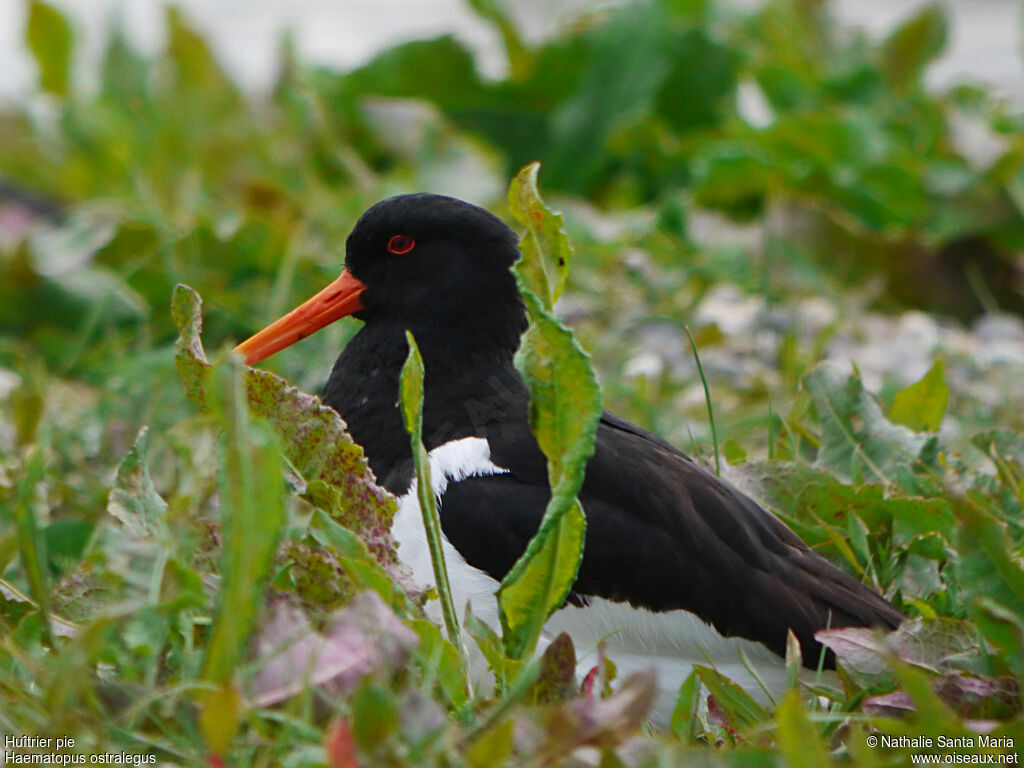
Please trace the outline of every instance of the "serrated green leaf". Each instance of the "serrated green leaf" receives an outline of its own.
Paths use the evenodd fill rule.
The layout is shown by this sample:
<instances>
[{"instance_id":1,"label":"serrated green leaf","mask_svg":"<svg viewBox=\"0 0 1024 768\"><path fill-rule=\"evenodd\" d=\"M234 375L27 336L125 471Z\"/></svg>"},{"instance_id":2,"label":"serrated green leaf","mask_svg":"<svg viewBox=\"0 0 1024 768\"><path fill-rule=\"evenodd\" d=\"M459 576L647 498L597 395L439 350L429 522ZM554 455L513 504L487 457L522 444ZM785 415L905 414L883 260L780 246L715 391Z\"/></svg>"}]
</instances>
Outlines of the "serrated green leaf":
<instances>
[{"instance_id":1,"label":"serrated green leaf","mask_svg":"<svg viewBox=\"0 0 1024 768\"><path fill-rule=\"evenodd\" d=\"M497 594L506 654L517 659L533 651L548 616L563 605L579 569L585 535L585 516L576 497L582 485L586 464L591 456L602 407L601 392L588 357L573 336L549 310L558 294L559 271L568 267L568 256L558 256L559 248L569 249L558 219L546 209L536 192L536 164L521 171L509 196L518 219L533 222L538 232L549 233L524 243L516 272L522 294L533 323L523 338L515 361L530 393L529 415L531 428L548 462L548 476L552 493L541 526L524 553L503 580ZM547 304L530 287L531 281L550 293ZM538 260L546 261L547 267L537 265Z\"/></svg>"},{"instance_id":2,"label":"serrated green leaf","mask_svg":"<svg viewBox=\"0 0 1024 768\"><path fill-rule=\"evenodd\" d=\"M944 375L943 362L939 358L922 379L897 393L889 417L893 423L902 425L918 432L924 431L931 432L938 431L947 408L949 393Z\"/></svg>"},{"instance_id":3,"label":"serrated green leaf","mask_svg":"<svg viewBox=\"0 0 1024 768\"><path fill-rule=\"evenodd\" d=\"M503 580L498 592L499 614L503 630L503 640L507 655L517 659L528 655L535 647L547 618L564 603L570 589L576 578L582 557L586 520L579 502L573 499L571 506L553 515L550 503L538 533L532 538L525 552Z\"/></svg>"},{"instance_id":4,"label":"serrated green leaf","mask_svg":"<svg viewBox=\"0 0 1024 768\"><path fill-rule=\"evenodd\" d=\"M745 489L769 507L814 548L830 541L850 560L841 540L834 538L833 533L849 537L861 563L865 563L869 553L868 534L889 531L895 544L908 545L918 537L934 533L951 543L955 532L955 521L949 503L943 499L906 498L889 493L882 483L855 485L843 483L830 472L805 465L778 461L748 463L736 468L735 474Z\"/></svg>"},{"instance_id":5,"label":"serrated green leaf","mask_svg":"<svg viewBox=\"0 0 1024 768\"><path fill-rule=\"evenodd\" d=\"M516 175L511 183L508 197L514 217L526 228L520 244L521 258L516 262L515 270L521 285L541 299L544 308L551 311L564 289L568 276L572 252L566 235L563 229L561 215L553 213L547 208L540 197L537 182L540 164L536 162L526 166Z\"/></svg>"},{"instance_id":6,"label":"serrated green leaf","mask_svg":"<svg viewBox=\"0 0 1024 768\"><path fill-rule=\"evenodd\" d=\"M306 485L303 494L311 503L326 510L339 522L357 533L366 543L372 553L399 581L403 581L389 531L397 503L392 495L377 485L361 447L354 443L338 413L321 403L317 397L302 392L268 371L250 369L246 375L246 395L251 415L266 420L280 437L283 451ZM199 334L202 328L201 297L187 285L177 285L172 300L172 315L179 334L176 344L175 362L187 395L204 411L210 408L211 365L207 362Z\"/></svg>"},{"instance_id":7,"label":"serrated green leaf","mask_svg":"<svg viewBox=\"0 0 1024 768\"><path fill-rule=\"evenodd\" d=\"M183 284L177 284L172 295L171 315L179 334L175 344L175 364L184 386L187 397L202 409L208 408L210 369L200 337L202 329L202 299L195 290Z\"/></svg>"},{"instance_id":8,"label":"serrated green leaf","mask_svg":"<svg viewBox=\"0 0 1024 768\"><path fill-rule=\"evenodd\" d=\"M43 90L58 96L64 97L68 94L73 38L71 26L61 13L52 6L39 0L30 0L25 40L27 46L32 52L40 72L40 85Z\"/></svg>"}]
</instances>

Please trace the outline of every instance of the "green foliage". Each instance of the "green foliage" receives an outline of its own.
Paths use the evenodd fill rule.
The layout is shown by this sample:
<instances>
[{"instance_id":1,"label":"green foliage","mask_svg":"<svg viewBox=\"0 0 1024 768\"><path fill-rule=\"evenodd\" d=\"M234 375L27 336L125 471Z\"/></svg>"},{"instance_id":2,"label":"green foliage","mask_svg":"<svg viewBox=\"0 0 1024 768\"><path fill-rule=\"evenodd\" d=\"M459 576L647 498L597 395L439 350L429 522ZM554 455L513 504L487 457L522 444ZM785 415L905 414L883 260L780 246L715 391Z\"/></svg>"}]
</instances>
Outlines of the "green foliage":
<instances>
[{"instance_id":1,"label":"green foliage","mask_svg":"<svg viewBox=\"0 0 1024 768\"><path fill-rule=\"evenodd\" d=\"M226 427L222 438L223 464L220 486L222 513L223 558L220 570L222 580L212 632L204 664L203 678L222 686L228 682L259 616L265 584L285 517L283 476L280 470L280 448L272 431L264 425L251 422L245 398L244 373L237 364L219 366L214 378L213 416Z\"/></svg>"},{"instance_id":2,"label":"green foliage","mask_svg":"<svg viewBox=\"0 0 1024 768\"><path fill-rule=\"evenodd\" d=\"M529 419L538 444L547 458L551 496L540 527L523 554L502 581L497 595L506 654L518 659L532 652L548 617L564 604L581 562L585 529L584 512L576 496L582 484L587 460L591 457L601 410L601 394L587 354L552 311L568 272L570 249L558 217L546 210L536 188L537 164L524 168L513 182L509 195L516 218L527 224L529 233L521 243L522 254L515 271L532 321L516 355L516 364L530 392Z\"/></svg>"},{"instance_id":3,"label":"green foliage","mask_svg":"<svg viewBox=\"0 0 1024 768\"><path fill-rule=\"evenodd\" d=\"M414 460L418 499L431 558L435 582L441 604L449 641L462 652L463 646L459 623L452 597L443 551L441 525L434 488L431 478L430 462L422 437L422 414L424 379L424 364L412 333L407 330L406 337L410 351L401 372L400 387L400 403L404 422L410 438L412 454Z\"/></svg>"},{"instance_id":4,"label":"green foliage","mask_svg":"<svg viewBox=\"0 0 1024 768\"><path fill-rule=\"evenodd\" d=\"M915 431L925 431L934 432L938 431L948 404L949 393L944 374L943 365L940 358L922 379L896 394L889 417L892 422L906 426Z\"/></svg>"},{"instance_id":5,"label":"green foliage","mask_svg":"<svg viewBox=\"0 0 1024 768\"><path fill-rule=\"evenodd\" d=\"M73 37L69 23L56 9L40 0L31 0L28 6L28 18L26 30L26 41L37 63L41 89L62 98L68 94Z\"/></svg>"},{"instance_id":6,"label":"green foliage","mask_svg":"<svg viewBox=\"0 0 1024 768\"><path fill-rule=\"evenodd\" d=\"M911 749L868 748L869 735L970 736L983 720L992 735L1024 740L1019 692L1024 673L1024 409L1013 351L978 333L903 367L899 348L886 372L834 362L871 320L912 307L966 318L1024 308L1016 261L1024 242L1024 120L1009 106L978 87L929 90L926 75L951 35L942 5L924 5L881 41L836 25L826 2L772 0L744 10L709 1L660 0L586 15L543 42L526 39L501 1L469 3L500 35L510 59L507 77L482 76L466 46L451 36L399 44L351 72L304 66L288 48L273 93L256 96L239 89L180 10L167 11L165 49L144 56L115 31L102 52L97 87L70 65L81 40L54 5L30 0L24 33L45 102L0 107L0 586L0 732L75 737L78 756L122 750L178 765L561 765L597 756L602 765L907 765ZM470 613L462 625L495 675L495 690L467 673L459 651L420 611L424 596L400 569L388 530L395 508L336 415L312 395L355 325L340 323L270 361L274 371L243 371L222 352L207 357L200 339L229 346L337 273L351 222L381 196L417 188L453 193L513 214L525 237L517 272L533 323L517 360L531 389L533 427L548 459L552 498L543 529L502 590L503 637ZM648 676L616 680L602 651L589 694L579 695L575 650L565 638L532 655L544 617L561 605L577 569L585 522L576 497L601 407L598 375L610 408L707 460L720 442L724 476L774 511L812 547L892 599L912 620L883 641L865 630L835 629L821 636L840 661L838 679L815 680L765 705L707 666L679 681L673 717L655 734L643 728L655 686ZM515 178L507 204L498 198L506 177L533 160L543 161L545 192L566 214L555 217L539 198L536 165ZM744 222L721 241L707 235L708 212ZM686 347L685 322L699 348L706 387ZM963 142L965 130L992 138L984 154ZM338 665L314 663L319 646L339 651ZM740 298L708 316L726 289ZM409 391L402 401L414 418L420 395ZM708 433L705 392L714 403L715 427ZM295 648L304 662L279 669ZM883 330L865 341L886 351ZM825 303L823 322L804 311Z\"/></svg>"}]
</instances>

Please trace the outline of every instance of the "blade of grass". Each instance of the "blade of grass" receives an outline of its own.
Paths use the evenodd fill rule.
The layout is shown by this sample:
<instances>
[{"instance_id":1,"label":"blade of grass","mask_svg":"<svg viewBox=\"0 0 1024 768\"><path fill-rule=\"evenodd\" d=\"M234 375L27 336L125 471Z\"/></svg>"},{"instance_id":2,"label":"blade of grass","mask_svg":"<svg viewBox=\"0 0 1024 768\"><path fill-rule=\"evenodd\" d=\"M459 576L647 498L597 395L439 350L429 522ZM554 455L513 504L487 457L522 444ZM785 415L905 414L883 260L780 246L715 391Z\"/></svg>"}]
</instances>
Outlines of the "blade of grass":
<instances>
[{"instance_id":1,"label":"blade of grass","mask_svg":"<svg viewBox=\"0 0 1024 768\"><path fill-rule=\"evenodd\" d=\"M714 418L712 403L706 378L694 338L688 326L684 326L692 348L705 397L713 443L715 463L715 472L716 476L720 476L720 467L719 444Z\"/></svg>"},{"instance_id":2,"label":"blade of grass","mask_svg":"<svg viewBox=\"0 0 1024 768\"><path fill-rule=\"evenodd\" d=\"M35 492L45 473L46 466L43 451L38 445L33 445L26 450L23 472L17 486L13 515L17 528L17 539L22 563L32 596L42 618L44 631L47 643L53 646L53 635L50 620L50 588L44 563L46 558L44 542L39 530L33 506Z\"/></svg>"},{"instance_id":3,"label":"blade of grass","mask_svg":"<svg viewBox=\"0 0 1024 768\"><path fill-rule=\"evenodd\" d=\"M422 515L437 591L441 602L442 612L449 640L458 650L469 681L468 668L468 659L452 597L444 556L440 520L433 488L428 454L422 442L422 419L424 364L412 333L406 330L409 353L401 372L400 395L403 418L409 435L416 473L417 495Z\"/></svg>"}]
</instances>

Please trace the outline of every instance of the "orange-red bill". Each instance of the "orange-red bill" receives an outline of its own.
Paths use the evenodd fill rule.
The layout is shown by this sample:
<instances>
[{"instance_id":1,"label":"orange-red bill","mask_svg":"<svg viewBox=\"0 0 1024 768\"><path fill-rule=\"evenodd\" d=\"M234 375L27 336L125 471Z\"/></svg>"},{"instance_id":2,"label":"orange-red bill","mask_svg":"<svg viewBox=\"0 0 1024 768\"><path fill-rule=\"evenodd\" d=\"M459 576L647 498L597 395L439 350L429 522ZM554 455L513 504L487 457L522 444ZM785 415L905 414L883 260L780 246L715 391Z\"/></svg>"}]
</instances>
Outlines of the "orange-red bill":
<instances>
[{"instance_id":1,"label":"orange-red bill","mask_svg":"<svg viewBox=\"0 0 1024 768\"><path fill-rule=\"evenodd\" d=\"M243 354L247 365L252 365L308 336L335 321L363 308L360 297L366 286L344 269L340 276L324 289L290 312L237 346L235 350Z\"/></svg>"}]
</instances>

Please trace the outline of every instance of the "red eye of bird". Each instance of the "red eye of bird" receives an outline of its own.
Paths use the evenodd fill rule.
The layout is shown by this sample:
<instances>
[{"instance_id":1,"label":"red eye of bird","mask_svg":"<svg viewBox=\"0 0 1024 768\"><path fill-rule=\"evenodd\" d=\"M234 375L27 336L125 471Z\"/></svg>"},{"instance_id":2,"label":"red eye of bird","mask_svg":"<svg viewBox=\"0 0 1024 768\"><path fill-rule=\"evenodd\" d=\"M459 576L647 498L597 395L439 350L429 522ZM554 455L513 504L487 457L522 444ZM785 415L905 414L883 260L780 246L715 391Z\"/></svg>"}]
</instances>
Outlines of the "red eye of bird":
<instances>
[{"instance_id":1,"label":"red eye of bird","mask_svg":"<svg viewBox=\"0 0 1024 768\"><path fill-rule=\"evenodd\" d=\"M387 246L388 251L395 254L403 254L407 253L413 249L415 245L415 240L411 237L399 234L391 237Z\"/></svg>"}]
</instances>

